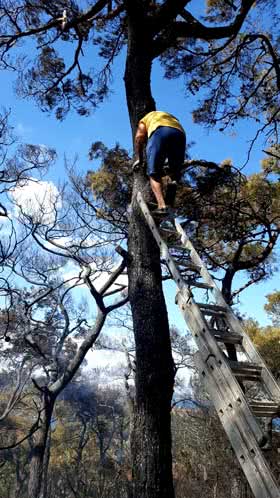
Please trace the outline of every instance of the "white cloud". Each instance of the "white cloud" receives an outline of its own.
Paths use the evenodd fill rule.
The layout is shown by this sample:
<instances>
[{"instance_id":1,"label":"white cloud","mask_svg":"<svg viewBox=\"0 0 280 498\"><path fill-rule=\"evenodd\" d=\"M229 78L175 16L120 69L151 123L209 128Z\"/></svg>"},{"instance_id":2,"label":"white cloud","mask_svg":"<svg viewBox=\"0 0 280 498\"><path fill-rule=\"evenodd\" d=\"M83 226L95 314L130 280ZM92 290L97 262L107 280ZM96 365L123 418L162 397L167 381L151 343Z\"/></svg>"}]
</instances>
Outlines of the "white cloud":
<instances>
[{"instance_id":1,"label":"white cloud","mask_svg":"<svg viewBox=\"0 0 280 498\"><path fill-rule=\"evenodd\" d=\"M98 350L90 350L86 356L87 363L84 368L86 372L93 370L98 371L98 382L103 385L108 385L113 386L124 387L125 375L126 370L127 372L127 365L126 358L124 353L120 351Z\"/></svg>"},{"instance_id":2,"label":"white cloud","mask_svg":"<svg viewBox=\"0 0 280 498\"><path fill-rule=\"evenodd\" d=\"M98 375L100 383L106 385L106 384L113 385L124 386L125 374L127 371L127 362L125 353L120 351L100 350L91 350L86 354L87 365L83 368L87 371L92 369L99 370ZM183 392L184 392L189 384L190 378L193 373L193 371L186 367L179 369L177 375L177 379L181 382L180 387L177 388L176 393L179 396ZM130 384L134 384L131 378Z\"/></svg>"},{"instance_id":3,"label":"white cloud","mask_svg":"<svg viewBox=\"0 0 280 498\"><path fill-rule=\"evenodd\" d=\"M28 138L31 134L33 130L32 127L25 125L21 122L18 122L15 127L15 129L16 135L17 135L22 138Z\"/></svg>"},{"instance_id":4,"label":"white cloud","mask_svg":"<svg viewBox=\"0 0 280 498\"><path fill-rule=\"evenodd\" d=\"M110 369L114 369L119 366L123 368L126 366L126 361L124 352L119 351L101 350L95 349L89 351L86 356L88 363L87 367L90 368L94 367Z\"/></svg>"},{"instance_id":5,"label":"white cloud","mask_svg":"<svg viewBox=\"0 0 280 498\"><path fill-rule=\"evenodd\" d=\"M23 213L32 217L33 221L40 222L40 223L49 224L53 222L55 218L54 204L57 208L61 208L61 200L59 194L59 192L56 187L52 182L44 181L38 181L31 178L30 181L26 181L18 185L11 191L11 195L15 204L15 214L18 218Z\"/></svg>"}]
</instances>

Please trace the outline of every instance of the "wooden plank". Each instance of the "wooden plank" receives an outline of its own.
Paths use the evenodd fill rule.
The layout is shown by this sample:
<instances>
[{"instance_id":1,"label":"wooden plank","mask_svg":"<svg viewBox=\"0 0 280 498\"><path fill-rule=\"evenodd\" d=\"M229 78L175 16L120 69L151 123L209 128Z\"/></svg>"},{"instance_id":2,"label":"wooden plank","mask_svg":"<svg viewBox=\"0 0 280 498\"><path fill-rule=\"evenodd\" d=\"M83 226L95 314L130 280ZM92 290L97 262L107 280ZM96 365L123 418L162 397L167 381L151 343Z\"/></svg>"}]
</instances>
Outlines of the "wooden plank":
<instances>
[{"instance_id":1,"label":"wooden plank","mask_svg":"<svg viewBox=\"0 0 280 498\"><path fill-rule=\"evenodd\" d=\"M191 271L200 273L200 267L197 265L196 265L190 261L176 260L177 265L185 268Z\"/></svg>"},{"instance_id":2,"label":"wooden plank","mask_svg":"<svg viewBox=\"0 0 280 498\"><path fill-rule=\"evenodd\" d=\"M222 311L217 310L208 308L209 309L204 308L206 309L201 309L202 314L206 316L217 316L224 317L225 315L226 314Z\"/></svg>"},{"instance_id":3,"label":"wooden plank","mask_svg":"<svg viewBox=\"0 0 280 498\"><path fill-rule=\"evenodd\" d=\"M262 379L263 383L267 389L273 399L277 400L280 404L280 388L278 384L274 378L272 374L266 365L263 359L256 349L251 340L248 336L244 331L240 323L233 314L227 314L227 321L232 329L233 328L235 332L243 335L242 345L248 357L252 362L262 366Z\"/></svg>"},{"instance_id":4,"label":"wooden plank","mask_svg":"<svg viewBox=\"0 0 280 498\"><path fill-rule=\"evenodd\" d=\"M190 251L183 246L181 245L171 244L173 245L169 244L168 245L169 249L172 250L176 251L185 252L187 254L189 254ZM177 236L179 236L178 232L175 232Z\"/></svg>"},{"instance_id":5,"label":"wooden plank","mask_svg":"<svg viewBox=\"0 0 280 498\"><path fill-rule=\"evenodd\" d=\"M278 404L273 401L259 400L257 401L253 401L249 402L249 404L250 408L255 415L255 416L260 417L268 417L272 418L280 415L280 408L279 404Z\"/></svg>"},{"instance_id":6,"label":"wooden plank","mask_svg":"<svg viewBox=\"0 0 280 498\"><path fill-rule=\"evenodd\" d=\"M203 289L210 290L212 289L212 286L208 284L189 279L186 279L186 281L187 285L191 287L195 287Z\"/></svg>"},{"instance_id":7,"label":"wooden plank","mask_svg":"<svg viewBox=\"0 0 280 498\"><path fill-rule=\"evenodd\" d=\"M226 307L222 306L219 306L214 304L210 304L197 302L198 303L196 303L203 313L206 311L215 311L219 312L226 313L227 311Z\"/></svg>"},{"instance_id":8,"label":"wooden plank","mask_svg":"<svg viewBox=\"0 0 280 498\"><path fill-rule=\"evenodd\" d=\"M214 336L216 340L216 341L230 344L241 345L242 343L242 336L235 334L225 333L221 333L219 330L215 329L210 329L211 332Z\"/></svg>"},{"instance_id":9,"label":"wooden plank","mask_svg":"<svg viewBox=\"0 0 280 498\"><path fill-rule=\"evenodd\" d=\"M240 371L244 371L244 372L248 371L257 372L260 376L261 374L262 367L260 365L251 363L249 362L238 361L228 360L228 363L231 369L233 370Z\"/></svg>"},{"instance_id":10,"label":"wooden plank","mask_svg":"<svg viewBox=\"0 0 280 498\"><path fill-rule=\"evenodd\" d=\"M164 234L173 235L178 239L180 238L180 236L176 230L177 229L173 229L163 228L159 227L159 232L164 235ZM182 247L181 245L180 247Z\"/></svg>"},{"instance_id":11,"label":"wooden plank","mask_svg":"<svg viewBox=\"0 0 280 498\"><path fill-rule=\"evenodd\" d=\"M261 377L260 373L252 371L245 371L233 370L233 373L236 378L240 381L244 381L259 382L261 381Z\"/></svg>"}]
</instances>

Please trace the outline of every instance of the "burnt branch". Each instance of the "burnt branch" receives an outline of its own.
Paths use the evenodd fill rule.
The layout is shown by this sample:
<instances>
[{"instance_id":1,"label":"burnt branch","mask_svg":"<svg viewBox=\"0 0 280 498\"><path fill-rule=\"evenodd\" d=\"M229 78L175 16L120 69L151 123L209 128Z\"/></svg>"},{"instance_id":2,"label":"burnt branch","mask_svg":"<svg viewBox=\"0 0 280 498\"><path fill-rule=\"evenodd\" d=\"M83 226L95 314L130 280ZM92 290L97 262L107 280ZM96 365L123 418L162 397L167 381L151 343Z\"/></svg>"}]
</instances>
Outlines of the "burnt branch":
<instances>
[{"instance_id":1,"label":"burnt branch","mask_svg":"<svg viewBox=\"0 0 280 498\"><path fill-rule=\"evenodd\" d=\"M158 33L162 30L164 31L155 38L152 49L152 57L156 58L169 48L176 46L184 40L191 38L203 40L207 41L233 37L237 36L255 0L242 0L240 9L232 23L226 26L216 27L209 27L204 25L194 17L191 13L186 11L180 13L184 16L185 22L176 21L170 24L170 18L167 27L166 25L164 30L161 22L156 33Z\"/></svg>"}]
</instances>

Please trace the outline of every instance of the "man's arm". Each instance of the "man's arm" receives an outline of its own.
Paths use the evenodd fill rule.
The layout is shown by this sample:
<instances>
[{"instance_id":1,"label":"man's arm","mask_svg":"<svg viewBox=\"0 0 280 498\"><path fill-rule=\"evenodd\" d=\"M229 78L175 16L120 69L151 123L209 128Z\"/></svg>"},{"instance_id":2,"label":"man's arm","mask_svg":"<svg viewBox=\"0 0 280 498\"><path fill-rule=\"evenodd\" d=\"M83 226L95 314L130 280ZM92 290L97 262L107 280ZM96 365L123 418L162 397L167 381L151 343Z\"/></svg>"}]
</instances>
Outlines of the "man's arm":
<instances>
[{"instance_id":1,"label":"man's arm","mask_svg":"<svg viewBox=\"0 0 280 498\"><path fill-rule=\"evenodd\" d=\"M143 160L143 156L144 146L146 142L147 138L147 130L145 124L142 122L140 122L137 129L135 136L135 152L137 157L142 164Z\"/></svg>"}]
</instances>

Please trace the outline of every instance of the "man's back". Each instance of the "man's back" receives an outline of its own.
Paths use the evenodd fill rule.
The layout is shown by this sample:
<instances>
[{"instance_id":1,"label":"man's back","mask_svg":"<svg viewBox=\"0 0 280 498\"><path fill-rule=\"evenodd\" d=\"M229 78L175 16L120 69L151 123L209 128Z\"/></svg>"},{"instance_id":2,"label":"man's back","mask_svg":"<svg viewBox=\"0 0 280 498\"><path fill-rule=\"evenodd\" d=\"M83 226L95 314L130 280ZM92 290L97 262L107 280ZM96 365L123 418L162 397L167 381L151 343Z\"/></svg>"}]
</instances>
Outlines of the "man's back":
<instances>
[{"instance_id":1,"label":"man's back","mask_svg":"<svg viewBox=\"0 0 280 498\"><path fill-rule=\"evenodd\" d=\"M183 128L176 117L168 113L160 111L152 111L145 115L140 121L140 123L144 123L146 127L148 137L150 137L153 132L160 126L165 126L178 129L184 133L184 129Z\"/></svg>"}]
</instances>

